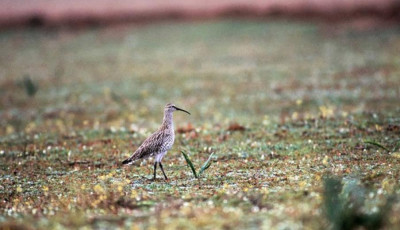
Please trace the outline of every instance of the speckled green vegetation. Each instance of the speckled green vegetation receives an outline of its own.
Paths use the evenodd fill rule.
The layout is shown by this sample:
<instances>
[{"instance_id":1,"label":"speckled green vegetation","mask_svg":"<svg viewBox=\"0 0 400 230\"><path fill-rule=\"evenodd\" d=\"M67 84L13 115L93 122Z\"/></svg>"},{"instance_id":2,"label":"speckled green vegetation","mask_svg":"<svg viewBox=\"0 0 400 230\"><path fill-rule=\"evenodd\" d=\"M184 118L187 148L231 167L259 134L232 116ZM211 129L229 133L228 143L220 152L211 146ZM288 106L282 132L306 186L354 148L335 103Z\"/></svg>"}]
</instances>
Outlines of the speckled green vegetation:
<instances>
[{"instance_id":1,"label":"speckled green vegetation","mask_svg":"<svg viewBox=\"0 0 400 230\"><path fill-rule=\"evenodd\" d=\"M186 23L162 23L143 26L126 26L72 31L43 29L6 31L0 34L0 226L50 229L69 228L198 229L317 229L341 226L349 215L372 216L386 207L391 210L384 213L383 224L386 229L396 229L400 224L399 182L400 144L400 29L396 27L361 31L308 23L224 20ZM164 168L170 180L164 182L160 171L156 182L152 182L152 161L140 162L130 167L121 167L120 163L161 123L163 105L172 102L191 112L191 117L175 113L177 134L175 146L164 159ZM213 152L211 166L196 180L180 151L185 151L198 170ZM335 206L346 211L346 215L332 215ZM337 178L324 188L324 177ZM332 198L324 196L332 191Z\"/></svg>"}]
</instances>

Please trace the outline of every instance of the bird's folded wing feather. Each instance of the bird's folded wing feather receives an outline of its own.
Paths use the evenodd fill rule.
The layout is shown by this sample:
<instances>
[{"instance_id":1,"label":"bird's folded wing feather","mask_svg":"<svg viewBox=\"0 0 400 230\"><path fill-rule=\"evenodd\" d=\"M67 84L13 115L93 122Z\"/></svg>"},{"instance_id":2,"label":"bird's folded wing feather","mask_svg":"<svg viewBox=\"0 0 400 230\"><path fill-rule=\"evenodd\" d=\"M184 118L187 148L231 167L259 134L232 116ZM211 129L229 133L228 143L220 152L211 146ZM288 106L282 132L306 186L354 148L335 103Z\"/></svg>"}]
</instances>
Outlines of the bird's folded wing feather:
<instances>
[{"instance_id":1,"label":"bird's folded wing feather","mask_svg":"<svg viewBox=\"0 0 400 230\"><path fill-rule=\"evenodd\" d=\"M164 132L155 132L144 141L140 146L132 155L129 159L135 160L144 158L149 157L158 152L161 150L163 143L163 138L165 134Z\"/></svg>"}]
</instances>

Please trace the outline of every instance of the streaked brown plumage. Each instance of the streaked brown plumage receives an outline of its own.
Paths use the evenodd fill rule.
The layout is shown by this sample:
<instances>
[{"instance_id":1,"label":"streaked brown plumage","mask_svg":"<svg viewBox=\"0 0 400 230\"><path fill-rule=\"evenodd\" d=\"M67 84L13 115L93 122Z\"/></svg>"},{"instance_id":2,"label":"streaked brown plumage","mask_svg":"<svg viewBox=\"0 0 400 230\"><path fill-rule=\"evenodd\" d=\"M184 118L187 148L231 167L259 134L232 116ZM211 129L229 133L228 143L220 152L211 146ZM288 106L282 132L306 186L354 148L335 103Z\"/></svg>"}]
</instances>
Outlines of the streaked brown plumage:
<instances>
[{"instance_id":1,"label":"streaked brown plumage","mask_svg":"<svg viewBox=\"0 0 400 230\"><path fill-rule=\"evenodd\" d=\"M135 161L140 159L144 159L150 157L155 157L154 168L154 179L156 178L156 174L157 162L161 169L166 180L168 179L163 169L161 162L162 158L164 157L168 150L170 150L174 142L175 134L174 135L173 114L174 111L182 111L191 114L185 110L178 108L174 104L168 103L164 109L164 115L162 124L160 128L155 132L148 137L130 157L122 162L122 164L131 164Z\"/></svg>"}]
</instances>

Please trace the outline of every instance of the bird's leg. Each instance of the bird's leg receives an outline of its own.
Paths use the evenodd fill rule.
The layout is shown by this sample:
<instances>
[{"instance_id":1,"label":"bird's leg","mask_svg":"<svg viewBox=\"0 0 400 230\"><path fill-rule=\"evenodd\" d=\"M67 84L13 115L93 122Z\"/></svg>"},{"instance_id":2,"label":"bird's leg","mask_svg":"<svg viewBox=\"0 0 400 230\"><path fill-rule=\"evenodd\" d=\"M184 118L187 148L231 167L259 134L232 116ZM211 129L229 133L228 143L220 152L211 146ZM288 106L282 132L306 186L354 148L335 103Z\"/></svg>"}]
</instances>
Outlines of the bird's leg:
<instances>
[{"instance_id":1,"label":"bird's leg","mask_svg":"<svg viewBox=\"0 0 400 230\"><path fill-rule=\"evenodd\" d=\"M157 162L155 162L154 165L154 175L153 180L156 180L156 174Z\"/></svg>"},{"instance_id":2,"label":"bird's leg","mask_svg":"<svg viewBox=\"0 0 400 230\"><path fill-rule=\"evenodd\" d=\"M168 179L163 169L163 167L160 161L159 163L160 167L165 178L165 180L169 180Z\"/></svg>"}]
</instances>

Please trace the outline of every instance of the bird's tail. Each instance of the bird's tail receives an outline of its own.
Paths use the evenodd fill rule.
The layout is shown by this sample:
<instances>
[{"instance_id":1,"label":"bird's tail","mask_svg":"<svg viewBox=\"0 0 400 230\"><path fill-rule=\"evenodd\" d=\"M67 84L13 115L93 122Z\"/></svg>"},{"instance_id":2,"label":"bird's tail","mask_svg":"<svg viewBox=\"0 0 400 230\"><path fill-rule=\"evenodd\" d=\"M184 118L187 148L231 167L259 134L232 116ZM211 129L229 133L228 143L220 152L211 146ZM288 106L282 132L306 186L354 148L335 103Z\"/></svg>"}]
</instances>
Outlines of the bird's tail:
<instances>
[{"instance_id":1,"label":"bird's tail","mask_svg":"<svg viewBox=\"0 0 400 230\"><path fill-rule=\"evenodd\" d=\"M129 165L133 163L134 162L133 157L132 159L131 157L127 159L122 162L123 165Z\"/></svg>"}]
</instances>

